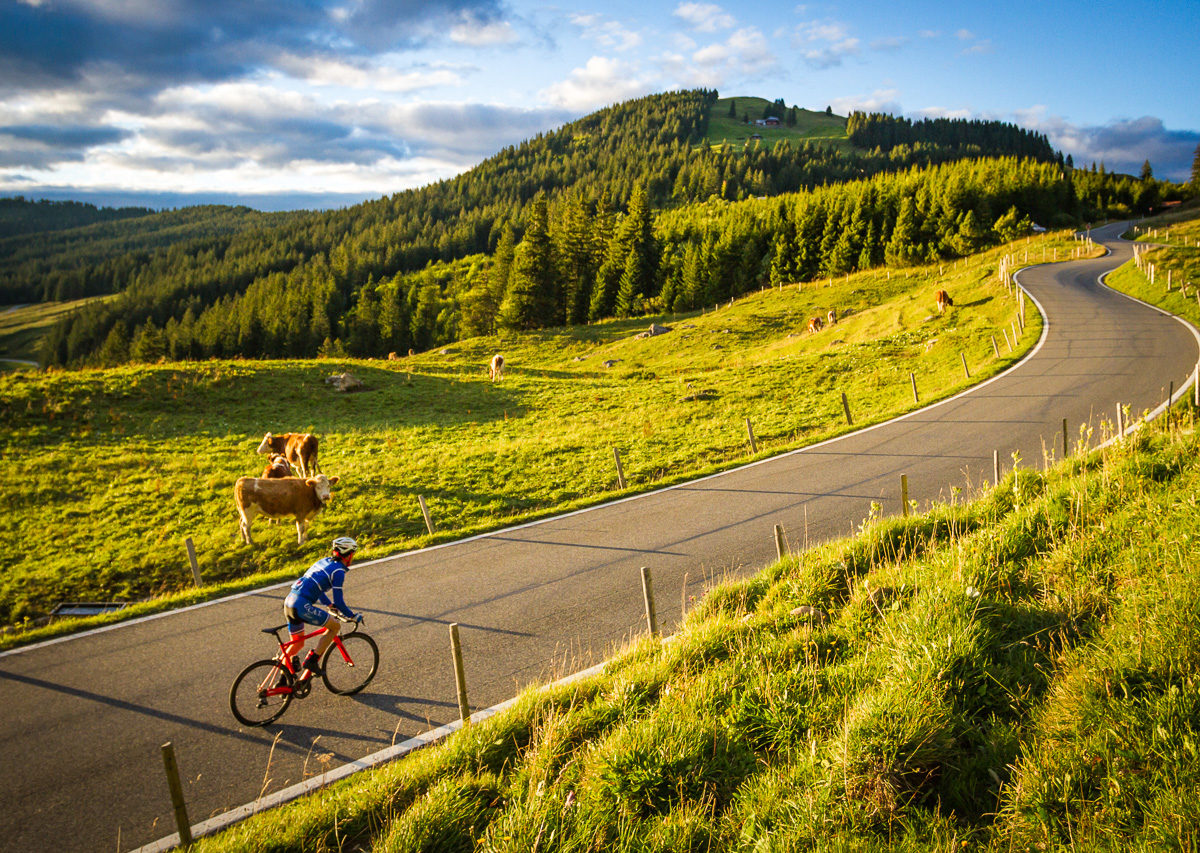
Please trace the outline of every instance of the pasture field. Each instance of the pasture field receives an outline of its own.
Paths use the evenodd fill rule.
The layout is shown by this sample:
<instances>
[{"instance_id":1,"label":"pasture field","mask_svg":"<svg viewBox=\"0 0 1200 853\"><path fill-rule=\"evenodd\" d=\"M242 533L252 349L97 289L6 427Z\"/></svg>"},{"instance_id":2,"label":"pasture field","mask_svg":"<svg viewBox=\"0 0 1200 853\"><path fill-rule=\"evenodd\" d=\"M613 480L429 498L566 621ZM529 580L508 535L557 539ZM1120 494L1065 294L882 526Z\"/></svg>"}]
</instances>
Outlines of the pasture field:
<instances>
[{"instance_id":1,"label":"pasture field","mask_svg":"<svg viewBox=\"0 0 1200 853\"><path fill-rule=\"evenodd\" d=\"M759 97L720 98L711 110L706 138L708 145L729 144L733 150L739 151L744 148L751 134L758 134L763 138L759 144L769 148L777 141L786 139L795 144L808 140L817 141L849 151L851 147L846 134L846 122L845 118L805 109L797 110L797 122L795 126L763 127L743 124L742 115L748 115L751 122L762 117L763 109L771 103ZM728 113L730 100L735 103L737 118L729 118ZM777 117L786 120L786 113Z\"/></svg>"},{"instance_id":2,"label":"pasture field","mask_svg":"<svg viewBox=\"0 0 1200 853\"><path fill-rule=\"evenodd\" d=\"M883 270L754 294L702 314L649 318L551 330L503 339L475 339L400 360L220 361L18 373L0 376L0 446L11 487L0 498L0 541L8 553L23 554L34 541L38 558L14 561L0 577L0 622L19 626L0 640L6 646L74 629L77 623L34 624L59 601L137 601L115 620L293 576L322 553L333 536L350 533L363 543L361 559L374 558L660 487L847 432L840 398L846 393L856 428L914 409L909 373L914 373L923 405L1003 370L1038 339L1042 321L1031 308L1015 353L1008 353L1002 333L1016 317L1016 303L995 276L1002 253L1067 257L1077 244L1064 232L989 252L952 264L889 273ZM255 548L239 542L232 491L237 476L260 474L266 460L254 452L266 432L311 431L320 435L322 470L341 477L330 505L311 525L309 542L298 547L293 524L255 525ZM366 391L345 396L332 391L323 379L346 369L364 380ZM845 319L816 335L805 332L808 318L834 307ZM206 587L193 590L184 538L194 539ZM485 364L499 350L508 360L503 381L488 382ZM944 316L934 313L931 294L944 286L956 302ZM438 532L427 534L416 496L425 496ZM618 491L612 449L620 450L628 489ZM653 320L674 330L658 337L635 339ZM750 417L759 451L751 454L744 422ZM972 379L964 378L959 352L967 357Z\"/></svg>"},{"instance_id":3,"label":"pasture field","mask_svg":"<svg viewBox=\"0 0 1200 853\"><path fill-rule=\"evenodd\" d=\"M904 519L868 520L855 537L794 554L750 578L710 590L667 643L648 637L633 643L587 679L525 691L511 708L402 760L362 773L197 842L197 851L470 850L505 851L831 851L1194 850L1200 843L1200 581L1193 556L1200 537L1200 449L1193 408L1182 402L1170 430L1166 418L1101 451L1074 455L1045 472L1018 468L981 499Z\"/></svg>"},{"instance_id":4,"label":"pasture field","mask_svg":"<svg viewBox=\"0 0 1200 853\"><path fill-rule=\"evenodd\" d=\"M70 302L59 302L13 306L0 306L0 370L22 366L15 362L37 361L39 341L46 330L65 314L102 297L92 297Z\"/></svg>"}]
</instances>

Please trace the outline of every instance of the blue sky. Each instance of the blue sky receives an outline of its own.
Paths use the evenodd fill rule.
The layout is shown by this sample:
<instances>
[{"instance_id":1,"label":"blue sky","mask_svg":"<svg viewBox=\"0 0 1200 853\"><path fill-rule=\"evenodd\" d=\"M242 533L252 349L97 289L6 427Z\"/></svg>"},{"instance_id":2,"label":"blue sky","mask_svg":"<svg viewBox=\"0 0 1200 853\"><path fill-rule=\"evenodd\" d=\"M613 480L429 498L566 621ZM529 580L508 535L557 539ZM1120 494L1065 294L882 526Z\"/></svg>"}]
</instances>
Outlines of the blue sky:
<instances>
[{"instance_id":1,"label":"blue sky","mask_svg":"<svg viewBox=\"0 0 1200 853\"><path fill-rule=\"evenodd\" d=\"M1102 161L1111 170L1137 172L1148 158L1157 177L1186 181L1199 138L1200 12L1195 0L1126 5L1086 2L951 3L947 2L733 3L684 2L476 0L0 0L0 194L170 206L216 201L273 209L336 206L374 198L455 175L501 149L610 103L670 89L700 86L846 114L853 109L1011 121L1042 132L1080 166Z\"/></svg>"}]
</instances>

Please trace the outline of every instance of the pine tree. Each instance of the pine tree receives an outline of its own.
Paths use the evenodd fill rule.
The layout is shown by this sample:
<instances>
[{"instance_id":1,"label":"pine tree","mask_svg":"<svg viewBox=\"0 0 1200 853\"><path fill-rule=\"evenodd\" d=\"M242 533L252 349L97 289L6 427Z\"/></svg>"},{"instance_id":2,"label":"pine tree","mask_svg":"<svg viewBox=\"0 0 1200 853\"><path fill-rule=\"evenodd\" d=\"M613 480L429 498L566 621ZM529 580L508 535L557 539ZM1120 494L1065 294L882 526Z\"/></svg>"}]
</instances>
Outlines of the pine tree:
<instances>
[{"instance_id":1,"label":"pine tree","mask_svg":"<svg viewBox=\"0 0 1200 853\"><path fill-rule=\"evenodd\" d=\"M1149 160L1147 158L1141 167L1140 176L1139 175L1141 181L1145 182L1153 179L1153 174L1151 165Z\"/></svg>"},{"instance_id":2,"label":"pine tree","mask_svg":"<svg viewBox=\"0 0 1200 853\"><path fill-rule=\"evenodd\" d=\"M544 194L539 192L529 207L529 218L525 234L515 256L508 290L500 308L499 325L512 330L541 328L555 324L561 297L549 228L547 203Z\"/></svg>"},{"instance_id":3,"label":"pine tree","mask_svg":"<svg viewBox=\"0 0 1200 853\"><path fill-rule=\"evenodd\" d=\"M731 97L728 112L728 117L736 119L736 100Z\"/></svg>"},{"instance_id":4,"label":"pine tree","mask_svg":"<svg viewBox=\"0 0 1200 853\"><path fill-rule=\"evenodd\" d=\"M1191 179L1190 181L1193 191L1200 192L1200 144L1198 144L1195 150L1191 171Z\"/></svg>"}]
</instances>

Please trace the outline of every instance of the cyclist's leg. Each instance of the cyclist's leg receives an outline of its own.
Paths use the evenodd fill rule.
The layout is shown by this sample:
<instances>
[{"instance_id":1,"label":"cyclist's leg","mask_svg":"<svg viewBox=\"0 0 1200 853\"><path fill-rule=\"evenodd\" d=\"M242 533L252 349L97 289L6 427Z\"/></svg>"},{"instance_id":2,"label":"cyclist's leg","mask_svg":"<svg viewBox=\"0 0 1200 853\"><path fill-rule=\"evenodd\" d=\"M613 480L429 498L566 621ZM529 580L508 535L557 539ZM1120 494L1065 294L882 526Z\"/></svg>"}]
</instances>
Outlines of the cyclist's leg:
<instances>
[{"instance_id":1,"label":"cyclist's leg","mask_svg":"<svg viewBox=\"0 0 1200 853\"><path fill-rule=\"evenodd\" d=\"M333 642L334 638L339 634L341 623L332 614L328 614L324 633L320 638L315 651L319 660L321 659L325 652Z\"/></svg>"},{"instance_id":2,"label":"cyclist's leg","mask_svg":"<svg viewBox=\"0 0 1200 853\"><path fill-rule=\"evenodd\" d=\"M304 641L301 637L305 630L305 623L321 628L331 618L327 612L311 603L302 601L290 594L284 602L284 613L287 620L287 626L291 638L285 645L285 654L298 657L303 649Z\"/></svg>"}]
</instances>

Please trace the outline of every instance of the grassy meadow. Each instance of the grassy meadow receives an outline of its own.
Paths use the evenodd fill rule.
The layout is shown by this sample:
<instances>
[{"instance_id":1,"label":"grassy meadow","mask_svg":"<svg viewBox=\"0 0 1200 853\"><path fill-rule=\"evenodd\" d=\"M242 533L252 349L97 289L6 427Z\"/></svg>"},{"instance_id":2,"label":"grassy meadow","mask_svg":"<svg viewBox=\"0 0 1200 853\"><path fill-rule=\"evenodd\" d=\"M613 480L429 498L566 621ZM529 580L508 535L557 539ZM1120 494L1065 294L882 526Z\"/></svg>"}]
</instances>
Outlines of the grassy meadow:
<instances>
[{"instance_id":1,"label":"grassy meadow","mask_svg":"<svg viewBox=\"0 0 1200 853\"><path fill-rule=\"evenodd\" d=\"M807 140L818 141L846 150L850 148L846 132L846 118L804 109L798 109L796 126L760 127L743 123L742 115L748 115L752 123L763 116L763 109L772 103L759 97L732 97L718 99L711 112L705 141L711 145L729 144L733 150L743 150L751 134L759 134L763 140L757 144L769 147L779 140L788 140L794 143ZM735 104L736 118L730 118L728 113L731 100ZM786 119L785 113L778 116L782 121Z\"/></svg>"},{"instance_id":2,"label":"grassy meadow","mask_svg":"<svg viewBox=\"0 0 1200 853\"><path fill-rule=\"evenodd\" d=\"M42 542L39 559L16 562L0 578L0 622L18 626L0 639L6 646L73 629L78 623L35 624L59 601L139 601L111 621L291 576L321 553L332 536L349 532L365 544L360 557L370 559L652 489L751 460L745 420L751 418L760 458L846 432L840 393L847 395L856 428L914 409L909 373L914 373L923 405L1003 370L1038 339L1041 321L1034 309L1013 354L1001 334L1016 318L1016 303L995 276L1001 254L1068 257L1077 244L1064 232L1021 242L955 263L888 273L885 269L758 293L706 312L551 330L503 339L475 339L400 360L216 361L62 371L24 371L0 376L0 447L10 481L21 484L0 497L0 542L18 554L28 541ZM266 460L254 452L266 432L311 431L321 436L321 469L340 478L329 507L310 525L308 543L297 546L294 525L256 523L253 549L239 542L232 490L238 476L260 474ZM346 396L329 390L324 378L347 369L363 380L367 390ZM184 538L194 539L206 587L193 590ZM833 307L844 317L836 326L809 335L806 320ZM503 381L489 383L484 366L496 350L508 359ZM956 303L944 316L933 311L932 291L945 287ZM417 495L425 496L437 530L431 537L420 514ZM652 320L673 327L666 335L636 339ZM612 449L620 451L628 489L619 492ZM964 378L960 352L971 367L971 380Z\"/></svg>"},{"instance_id":3,"label":"grassy meadow","mask_svg":"<svg viewBox=\"0 0 1200 853\"><path fill-rule=\"evenodd\" d=\"M36 362L38 358L38 347L42 336L46 330L65 314L101 297L93 297L66 303L58 302L0 307L0 370L24 368L23 362Z\"/></svg>"},{"instance_id":4,"label":"grassy meadow","mask_svg":"<svg viewBox=\"0 0 1200 853\"><path fill-rule=\"evenodd\" d=\"M867 521L857 536L792 555L751 578L713 588L665 643L648 637L631 645L590 678L524 692L513 707L426 750L336 784L197 842L201 851L572 851L1195 850L1200 843L1200 585L1193 554L1200 539L1200 442L1194 430L1195 412L1184 402L1176 413L1191 428L1144 427L1123 443L1063 461L1048 471L1018 470L973 504L937 507L911 518Z\"/></svg>"}]
</instances>

